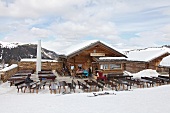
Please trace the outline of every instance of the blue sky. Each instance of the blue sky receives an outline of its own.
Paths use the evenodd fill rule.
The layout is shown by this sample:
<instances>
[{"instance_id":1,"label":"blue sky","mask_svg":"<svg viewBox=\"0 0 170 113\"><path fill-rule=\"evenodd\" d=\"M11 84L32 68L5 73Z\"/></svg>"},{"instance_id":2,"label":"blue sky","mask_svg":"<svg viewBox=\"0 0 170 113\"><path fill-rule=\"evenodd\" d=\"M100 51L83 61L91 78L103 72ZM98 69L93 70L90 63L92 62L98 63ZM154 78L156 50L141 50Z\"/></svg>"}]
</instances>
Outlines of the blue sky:
<instances>
[{"instance_id":1,"label":"blue sky","mask_svg":"<svg viewBox=\"0 0 170 113\"><path fill-rule=\"evenodd\" d=\"M121 49L131 49L158 46L166 45L170 43L170 0L0 0L0 40L7 42L33 43L37 43L41 38L43 47L56 52L60 52L64 47L64 49L69 47L72 45L88 40L100 40L110 44L116 48Z\"/></svg>"}]
</instances>

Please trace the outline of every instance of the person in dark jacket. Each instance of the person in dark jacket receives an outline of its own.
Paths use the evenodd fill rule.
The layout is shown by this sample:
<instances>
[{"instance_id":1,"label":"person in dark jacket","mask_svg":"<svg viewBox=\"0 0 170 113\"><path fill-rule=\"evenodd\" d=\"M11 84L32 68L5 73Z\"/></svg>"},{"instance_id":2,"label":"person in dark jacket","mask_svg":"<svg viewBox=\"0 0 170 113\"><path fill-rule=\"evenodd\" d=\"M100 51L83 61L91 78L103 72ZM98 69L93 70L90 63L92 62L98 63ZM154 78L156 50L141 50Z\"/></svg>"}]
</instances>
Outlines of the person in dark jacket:
<instances>
[{"instance_id":1,"label":"person in dark jacket","mask_svg":"<svg viewBox=\"0 0 170 113\"><path fill-rule=\"evenodd\" d=\"M28 74L27 78L25 80L25 84L29 86L31 82L32 82L34 81L30 79L31 74Z\"/></svg>"}]
</instances>

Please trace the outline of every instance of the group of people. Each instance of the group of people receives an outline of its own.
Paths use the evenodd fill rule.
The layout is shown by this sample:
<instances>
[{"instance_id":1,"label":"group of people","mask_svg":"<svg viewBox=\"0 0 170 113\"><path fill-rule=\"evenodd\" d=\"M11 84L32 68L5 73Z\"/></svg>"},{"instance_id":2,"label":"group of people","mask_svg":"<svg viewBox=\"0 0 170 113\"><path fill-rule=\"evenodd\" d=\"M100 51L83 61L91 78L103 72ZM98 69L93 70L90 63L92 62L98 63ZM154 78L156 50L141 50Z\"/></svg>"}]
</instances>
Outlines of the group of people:
<instances>
[{"instance_id":1,"label":"group of people","mask_svg":"<svg viewBox=\"0 0 170 113\"><path fill-rule=\"evenodd\" d=\"M82 67L78 67L77 72L76 70L76 75L82 75L87 77L90 76L91 77L92 76L92 72L90 68L89 68L86 70L85 71ZM103 71L101 68L100 70L96 69L96 74L98 81L99 79L103 81L107 80L107 79L106 75L103 75Z\"/></svg>"},{"instance_id":2,"label":"group of people","mask_svg":"<svg viewBox=\"0 0 170 113\"><path fill-rule=\"evenodd\" d=\"M81 67L78 67L77 72L76 70L76 75L80 75L80 74L87 77L92 75L91 69L89 68L86 70Z\"/></svg>"},{"instance_id":3,"label":"group of people","mask_svg":"<svg viewBox=\"0 0 170 113\"><path fill-rule=\"evenodd\" d=\"M87 69L89 70L83 70L80 66L76 72L76 74L80 74L80 73L85 75L83 76L92 76L92 73L90 68ZM104 82L107 78L106 77L106 75L103 75L103 71L101 70L96 70L96 75L98 80L103 80ZM34 82L33 81L30 77L31 77L31 73L30 75L29 73L25 80L25 85L26 83L27 87L30 87L30 83ZM52 89L56 95L56 84L54 82L51 82L51 88L50 93L52 93ZM57 84L59 86L58 84L60 83Z\"/></svg>"}]
</instances>

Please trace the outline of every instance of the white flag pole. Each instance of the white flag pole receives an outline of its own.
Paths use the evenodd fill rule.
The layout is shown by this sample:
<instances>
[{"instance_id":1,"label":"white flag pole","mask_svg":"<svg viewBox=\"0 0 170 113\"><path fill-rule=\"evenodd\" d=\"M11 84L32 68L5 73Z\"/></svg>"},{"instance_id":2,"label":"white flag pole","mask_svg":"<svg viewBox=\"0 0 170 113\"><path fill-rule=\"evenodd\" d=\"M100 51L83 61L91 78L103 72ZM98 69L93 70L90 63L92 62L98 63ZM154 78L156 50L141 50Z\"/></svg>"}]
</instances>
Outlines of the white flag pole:
<instances>
[{"instance_id":1,"label":"white flag pole","mask_svg":"<svg viewBox=\"0 0 170 113\"><path fill-rule=\"evenodd\" d=\"M41 40L38 41L37 50L37 56L36 69L36 73L38 76L38 71L41 71Z\"/></svg>"}]
</instances>

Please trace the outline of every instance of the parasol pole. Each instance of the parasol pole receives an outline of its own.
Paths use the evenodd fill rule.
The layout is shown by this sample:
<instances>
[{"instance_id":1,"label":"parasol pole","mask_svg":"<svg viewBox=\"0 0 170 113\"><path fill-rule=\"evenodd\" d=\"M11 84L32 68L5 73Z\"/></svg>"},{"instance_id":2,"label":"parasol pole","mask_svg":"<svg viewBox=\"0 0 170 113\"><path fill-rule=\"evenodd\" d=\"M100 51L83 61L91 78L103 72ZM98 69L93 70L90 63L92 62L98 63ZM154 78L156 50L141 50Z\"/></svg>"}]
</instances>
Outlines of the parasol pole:
<instances>
[{"instance_id":1,"label":"parasol pole","mask_svg":"<svg viewBox=\"0 0 170 113\"><path fill-rule=\"evenodd\" d=\"M41 71L41 40L38 41L37 50L37 56L36 69L36 73L38 77L38 72Z\"/></svg>"}]
</instances>

